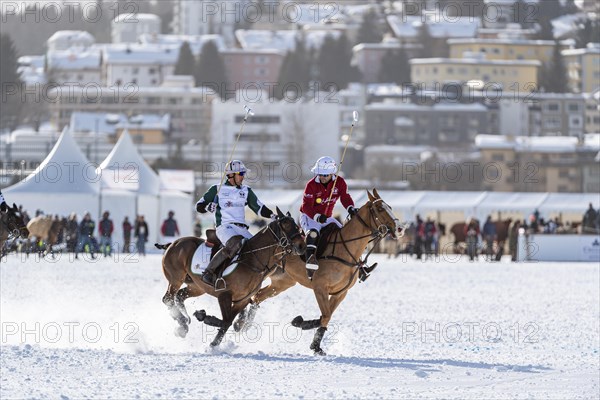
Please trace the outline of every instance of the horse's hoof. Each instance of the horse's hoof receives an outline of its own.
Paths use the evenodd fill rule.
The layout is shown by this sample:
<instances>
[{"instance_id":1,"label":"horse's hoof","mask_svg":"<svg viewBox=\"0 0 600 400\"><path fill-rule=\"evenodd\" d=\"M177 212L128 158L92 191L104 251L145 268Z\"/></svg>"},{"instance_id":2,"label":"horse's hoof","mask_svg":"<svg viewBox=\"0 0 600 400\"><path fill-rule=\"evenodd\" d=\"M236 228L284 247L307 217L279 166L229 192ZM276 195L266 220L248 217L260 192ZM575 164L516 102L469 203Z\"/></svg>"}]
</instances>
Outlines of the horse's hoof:
<instances>
[{"instance_id":1,"label":"horse's hoof","mask_svg":"<svg viewBox=\"0 0 600 400\"><path fill-rule=\"evenodd\" d=\"M319 347L316 348L312 350L314 350L314 355L321 356L326 356L326 353Z\"/></svg>"},{"instance_id":2,"label":"horse's hoof","mask_svg":"<svg viewBox=\"0 0 600 400\"><path fill-rule=\"evenodd\" d=\"M186 325L179 325L175 330L175 334L176 336L181 338L185 338L189 330L189 327Z\"/></svg>"},{"instance_id":3,"label":"horse's hoof","mask_svg":"<svg viewBox=\"0 0 600 400\"><path fill-rule=\"evenodd\" d=\"M302 324L304 321L302 316L298 316L294 318L291 323L293 327L301 328Z\"/></svg>"},{"instance_id":4,"label":"horse's hoof","mask_svg":"<svg viewBox=\"0 0 600 400\"><path fill-rule=\"evenodd\" d=\"M194 315L199 322L203 322L206 316L206 314L205 310L198 310L196 311L195 311L193 315Z\"/></svg>"},{"instance_id":5,"label":"horse's hoof","mask_svg":"<svg viewBox=\"0 0 600 400\"><path fill-rule=\"evenodd\" d=\"M240 332L242 329L244 325L244 322L240 321L236 321L235 323L234 321L233 327L235 332Z\"/></svg>"}]
</instances>

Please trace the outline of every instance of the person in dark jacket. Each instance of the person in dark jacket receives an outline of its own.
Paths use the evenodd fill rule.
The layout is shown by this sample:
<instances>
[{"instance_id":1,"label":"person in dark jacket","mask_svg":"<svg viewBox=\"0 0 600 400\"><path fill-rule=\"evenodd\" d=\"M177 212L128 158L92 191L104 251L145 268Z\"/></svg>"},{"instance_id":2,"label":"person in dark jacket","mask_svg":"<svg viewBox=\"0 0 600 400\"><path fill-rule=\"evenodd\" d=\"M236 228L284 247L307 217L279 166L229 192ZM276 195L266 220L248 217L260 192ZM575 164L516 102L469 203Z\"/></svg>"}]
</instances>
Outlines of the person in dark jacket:
<instances>
[{"instance_id":1,"label":"person in dark jacket","mask_svg":"<svg viewBox=\"0 0 600 400\"><path fill-rule=\"evenodd\" d=\"M147 223L146 223L143 215L139 215L135 224L135 228L134 235L136 239L137 251L142 255L146 256L145 248L145 244L148 240L149 232Z\"/></svg>"},{"instance_id":2,"label":"person in dark jacket","mask_svg":"<svg viewBox=\"0 0 600 400\"><path fill-rule=\"evenodd\" d=\"M67 247L67 251L71 252L75 252L78 243L78 239L79 225L77 219L77 214L74 212L70 214L65 227L65 231Z\"/></svg>"},{"instance_id":3,"label":"person in dark jacket","mask_svg":"<svg viewBox=\"0 0 600 400\"><path fill-rule=\"evenodd\" d=\"M131 237L131 233L133 229L133 228L127 216L126 216L122 224L124 242L122 251L125 253L129 253L130 251Z\"/></svg>"},{"instance_id":4,"label":"person in dark jacket","mask_svg":"<svg viewBox=\"0 0 600 400\"><path fill-rule=\"evenodd\" d=\"M106 210L103 214L103 217L98 226L99 230L100 238L100 248L103 253L105 257L111 255L112 251L112 235L114 228L113 221L109 217L110 213Z\"/></svg>"},{"instance_id":5,"label":"person in dark jacket","mask_svg":"<svg viewBox=\"0 0 600 400\"><path fill-rule=\"evenodd\" d=\"M486 244L486 258L492 259L494 251L493 250L493 244L497 236L495 223L492 221L491 216L488 216L484 224L483 229L483 239Z\"/></svg>"},{"instance_id":6,"label":"person in dark jacket","mask_svg":"<svg viewBox=\"0 0 600 400\"><path fill-rule=\"evenodd\" d=\"M169 210L168 218L164 220L161 229L161 233L165 238L165 240L169 240L171 241L180 234L178 227L177 222L174 218L174 212Z\"/></svg>"},{"instance_id":7,"label":"person in dark jacket","mask_svg":"<svg viewBox=\"0 0 600 400\"><path fill-rule=\"evenodd\" d=\"M77 245L75 258L78 258L78 253L86 251L86 246L87 246L92 258L94 258L94 248L95 250L94 240L93 236L95 228L95 222L91 218L91 214L88 212L86 212L79 226L79 240Z\"/></svg>"}]
</instances>

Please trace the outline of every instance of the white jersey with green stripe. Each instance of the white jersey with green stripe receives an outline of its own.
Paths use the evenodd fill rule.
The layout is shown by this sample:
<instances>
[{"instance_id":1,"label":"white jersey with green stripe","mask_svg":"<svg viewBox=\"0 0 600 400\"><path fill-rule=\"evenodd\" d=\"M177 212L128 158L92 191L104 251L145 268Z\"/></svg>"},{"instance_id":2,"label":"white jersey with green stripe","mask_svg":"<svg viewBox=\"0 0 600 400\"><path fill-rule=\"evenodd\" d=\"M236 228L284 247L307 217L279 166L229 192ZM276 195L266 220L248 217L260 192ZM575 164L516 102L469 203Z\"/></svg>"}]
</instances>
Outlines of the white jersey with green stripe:
<instances>
[{"instance_id":1,"label":"white jersey with green stripe","mask_svg":"<svg viewBox=\"0 0 600 400\"><path fill-rule=\"evenodd\" d=\"M230 185L229 182L225 182L222 186L220 191L217 197L218 185L212 185L199 201L206 204L213 202L217 204L215 214L217 227L223 224L234 223L246 224L245 217L245 207L246 205L259 216L263 205L250 187L243 185L240 187Z\"/></svg>"}]
</instances>

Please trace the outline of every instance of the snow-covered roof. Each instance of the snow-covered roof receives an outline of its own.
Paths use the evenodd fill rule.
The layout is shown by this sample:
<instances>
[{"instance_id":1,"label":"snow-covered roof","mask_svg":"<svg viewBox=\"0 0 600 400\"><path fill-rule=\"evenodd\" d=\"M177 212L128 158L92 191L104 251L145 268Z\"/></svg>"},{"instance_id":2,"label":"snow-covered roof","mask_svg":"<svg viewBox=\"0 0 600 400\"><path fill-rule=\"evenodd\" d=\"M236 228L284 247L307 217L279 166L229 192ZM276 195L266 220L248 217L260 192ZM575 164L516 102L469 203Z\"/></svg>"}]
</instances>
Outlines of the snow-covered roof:
<instances>
[{"instance_id":1,"label":"snow-covered roof","mask_svg":"<svg viewBox=\"0 0 600 400\"><path fill-rule=\"evenodd\" d=\"M143 44L172 45L176 45L180 46L185 42L189 43L191 51L196 56L200 54L204 45L209 42L213 42L219 51L226 49L226 45L222 36L217 34L197 35L177 35L163 34L159 35L153 34L145 33L139 36L139 41Z\"/></svg>"},{"instance_id":2,"label":"snow-covered roof","mask_svg":"<svg viewBox=\"0 0 600 400\"><path fill-rule=\"evenodd\" d=\"M47 41L49 47L53 47L56 49L63 50L68 48L75 44L87 45L91 45L95 42L95 38L88 31L67 30L56 31Z\"/></svg>"},{"instance_id":3,"label":"snow-covered roof","mask_svg":"<svg viewBox=\"0 0 600 400\"><path fill-rule=\"evenodd\" d=\"M428 19L426 23L428 27L430 35L435 38L457 38L461 37L472 38L476 36L478 28L481 26L481 20L478 18L474 19L470 17L452 17L451 19L447 18L438 18L438 22L433 19ZM405 16L401 17L396 15L388 15L387 21L395 36L401 38L417 38L419 34L419 30L423 23L421 16Z\"/></svg>"},{"instance_id":4,"label":"snow-covered roof","mask_svg":"<svg viewBox=\"0 0 600 400\"><path fill-rule=\"evenodd\" d=\"M149 22L154 22L160 24L161 22L161 18L155 14L143 13L134 14L128 13L122 13L113 19L113 23L126 23Z\"/></svg>"},{"instance_id":5,"label":"snow-covered roof","mask_svg":"<svg viewBox=\"0 0 600 400\"><path fill-rule=\"evenodd\" d=\"M448 39L447 43L450 45L453 44L495 44L518 45L535 45L540 46L544 45L549 46L554 46L556 42L548 40L528 40L524 39L494 38L455 38L453 39ZM569 45L573 41L562 41L561 43L565 45Z\"/></svg>"},{"instance_id":6,"label":"snow-covered roof","mask_svg":"<svg viewBox=\"0 0 600 400\"><path fill-rule=\"evenodd\" d=\"M569 35L574 33L580 29L580 25L585 22L588 18L586 13L581 12L581 13L563 15L559 17L552 20L551 22L553 29L553 34L556 39L561 38Z\"/></svg>"},{"instance_id":7,"label":"snow-covered roof","mask_svg":"<svg viewBox=\"0 0 600 400\"><path fill-rule=\"evenodd\" d=\"M326 36L329 35L336 39L342 34L338 31L322 30L310 30L306 31L290 30L235 30L235 36L243 49L274 49L282 51L295 51L296 39L300 39L304 38L307 47L317 49L321 47Z\"/></svg>"},{"instance_id":8,"label":"snow-covered roof","mask_svg":"<svg viewBox=\"0 0 600 400\"><path fill-rule=\"evenodd\" d=\"M45 64L45 57L44 55L36 56L28 55L30 56L22 56L18 58L18 65L21 66L28 66L38 68L43 68Z\"/></svg>"},{"instance_id":9,"label":"snow-covered roof","mask_svg":"<svg viewBox=\"0 0 600 400\"><path fill-rule=\"evenodd\" d=\"M175 44L171 45L141 44L106 44L103 50L104 62L108 64L153 64L174 65L178 61L180 46Z\"/></svg>"},{"instance_id":10,"label":"snow-covered roof","mask_svg":"<svg viewBox=\"0 0 600 400\"><path fill-rule=\"evenodd\" d=\"M124 129L134 127L141 130L159 130L168 131L170 124L170 116L167 114L163 116L152 114L140 114L129 118L124 114L113 114L86 112L74 112L71 116L70 124L72 133L88 133L95 134L96 132L101 135L112 135L119 129Z\"/></svg>"},{"instance_id":11,"label":"snow-covered roof","mask_svg":"<svg viewBox=\"0 0 600 400\"><path fill-rule=\"evenodd\" d=\"M416 145L373 145L365 148L365 154L380 153L386 153L390 155L413 155L420 156L421 153L425 152L432 151L432 148L428 146ZM411 122L411 120L407 120Z\"/></svg>"},{"instance_id":12,"label":"snow-covered roof","mask_svg":"<svg viewBox=\"0 0 600 400\"><path fill-rule=\"evenodd\" d=\"M599 150L600 152L600 133L591 133L589 134L585 134L584 137L583 146L588 149L595 150Z\"/></svg>"},{"instance_id":13,"label":"snow-covered roof","mask_svg":"<svg viewBox=\"0 0 600 400\"><path fill-rule=\"evenodd\" d=\"M552 136L548 137L523 137L521 136L516 138L516 151L523 152L535 152L558 153L569 153L577 151L578 139L575 137Z\"/></svg>"},{"instance_id":14,"label":"snow-covered roof","mask_svg":"<svg viewBox=\"0 0 600 400\"><path fill-rule=\"evenodd\" d=\"M101 52L96 48L81 49L71 48L67 50L48 51L47 58L48 68L64 70L80 70L99 69L101 66Z\"/></svg>"},{"instance_id":15,"label":"snow-covered roof","mask_svg":"<svg viewBox=\"0 0 600 400\"><path fill-rule=\"evenodd\" d=\"M518 152L534 152L557 153L567 153L576 152L578 145L578 140L576 137L560 136L550 136L528 137L523 136L511 137L500 135L477 135L475 138L475 144L477 148L509 149L513 149Z\"/></svg>"}]
</instances>

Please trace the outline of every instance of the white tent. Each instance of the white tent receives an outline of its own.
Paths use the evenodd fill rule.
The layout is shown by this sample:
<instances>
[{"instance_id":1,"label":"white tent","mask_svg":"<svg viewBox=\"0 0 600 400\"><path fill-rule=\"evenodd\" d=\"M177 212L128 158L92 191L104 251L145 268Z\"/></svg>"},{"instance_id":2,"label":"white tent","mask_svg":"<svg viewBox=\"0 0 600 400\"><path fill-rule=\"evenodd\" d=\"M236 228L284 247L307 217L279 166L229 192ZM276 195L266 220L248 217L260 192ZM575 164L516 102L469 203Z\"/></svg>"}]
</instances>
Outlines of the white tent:
<instances>
[{"instance_id":1,"label":"white tent","mask_svg":"<svg viewBox=\"0 0 600 400\"><path fill-rule=\"evenodd\" d=\"M160 180L158 176L146 163L135 146L128 131L124 131L111 152L98 168L102 171L102 207L110 211L113 221L118 228L119 233L115 239L122 238L121 222L125 216L129 216L130 222L134 225L136 215L144 215L149 231L149 244L160 240L160 228L169 210L175 211L181 235L190 235L192 231L192 225L190 217L192 206L191 196L182 192L160 191Z\"/></svg>"},{"instance_id":2,"label":"white tent","mask_svg":"<svg viewBox=\"0 0 600 400\"><path fill-rule=\"evenodd\" d=\"M561 216L561 218L569 218L582 219L583 215L587 210L590 202L597 211L600 207L600 194L596 193L550 193L543 203L538 207L541 217L546 218L550 218L554 216Z\"/></svg>"},{"instance_id":3,"label":"white tent","mask_svg":"<svg viewBox=\"0 0 600 400\"><path fill-rule=\"evenodd\" d=\"M88 161L66 127L54 147L46 158L35 171L22 181L3 190L8 201L20 204L32 215L38 208L47 214L55 214L66 216L75 211L80 218L88 210L97 221L99 214L99 204L100 178L96 171L96 165Z\"/></svg>"},{"instance_id":4,"label":"white tent","mask_svg":"<svg viewBox=\"0 0 600 400\"><path fill-rule=\"evenodd\" d=\"M548 193L520 193L490 192L481 203L477 206L476 215L480 221L484 220L489 215L496 212L503 213L513 213L518 214L524 218L533 213L548 197Z\"/></svg>"},{"instance_id":5,"label":"white tent","mask_svg":"<svg viewBox=\"0 0 600 400\"><path fill-rule=\"evenodd\" d=\"M460 192L456 191L438 192L434 192L428 191L422 196L412 210L416 214L424 214L428 212L455 212L464 214L460 218L466 219L469 217L474 216L476 207L485 199L488 194L487 192ZM439 220L441 218L435 217Z\"/></svg>"}]
</instances>

